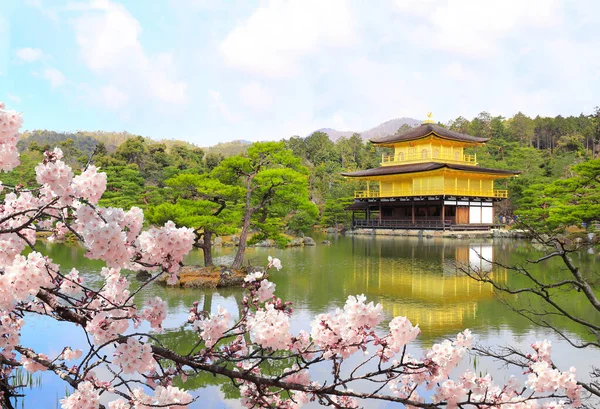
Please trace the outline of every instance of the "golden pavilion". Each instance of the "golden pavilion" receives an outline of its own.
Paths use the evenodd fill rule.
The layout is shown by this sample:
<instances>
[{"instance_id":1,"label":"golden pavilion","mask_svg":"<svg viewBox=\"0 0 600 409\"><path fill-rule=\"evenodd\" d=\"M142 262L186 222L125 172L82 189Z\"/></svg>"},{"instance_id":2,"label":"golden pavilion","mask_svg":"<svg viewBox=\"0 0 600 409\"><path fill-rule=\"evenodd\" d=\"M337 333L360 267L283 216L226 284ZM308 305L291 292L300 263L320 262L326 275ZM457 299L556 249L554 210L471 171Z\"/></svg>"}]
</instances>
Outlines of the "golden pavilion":
<instances>
[{"instance_id":1,"label":"golden pavilion","mask_svg":"<svg viewBox=\"0 0 600 409\"><path fill-rule=\"evenodd\" d=\"M466 148L484 145L489 139L469 135L449 130L433 123L430 117L419 126L402 133L369 140L376 146L393 148L394 154L382 156L381 166L373 169L342 173L344 177L366 181L366 190L355 192L355 201L346 209L352 211L353 228L460 229L489 229L494 223L494 202L508 198L508 191L494 189L494 180L518 176L518 171L485 168L478 166L476 155L465 154Z\"/></svg>"}]
</instances>

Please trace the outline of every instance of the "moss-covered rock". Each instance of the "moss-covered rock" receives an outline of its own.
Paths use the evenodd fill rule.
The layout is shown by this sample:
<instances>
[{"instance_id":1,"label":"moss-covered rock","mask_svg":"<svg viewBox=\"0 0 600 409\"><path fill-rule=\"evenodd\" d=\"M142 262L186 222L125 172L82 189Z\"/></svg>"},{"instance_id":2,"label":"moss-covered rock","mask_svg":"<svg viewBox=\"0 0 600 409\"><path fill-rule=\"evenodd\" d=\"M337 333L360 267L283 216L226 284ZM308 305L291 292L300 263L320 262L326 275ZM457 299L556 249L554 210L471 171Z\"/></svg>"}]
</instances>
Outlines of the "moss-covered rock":
<instances>
[{"instance_id":1,"label":"moss-covered rock","mask_svg":"<svg viewBox=\"0 0 600 409\"><path fill-rule=\"evenodd\" d=\"M249 272L264 271L263 267L248 267L238 270L234 270L228 267L220 266L205 267L203 266L191 265L182 267L177 276L179 277L173 287L190 288L213 288L237 286L241 286L246 276ZM156 281L160 284L167 285L168 274L164 274Z\"/></svg>"}]
</instances>

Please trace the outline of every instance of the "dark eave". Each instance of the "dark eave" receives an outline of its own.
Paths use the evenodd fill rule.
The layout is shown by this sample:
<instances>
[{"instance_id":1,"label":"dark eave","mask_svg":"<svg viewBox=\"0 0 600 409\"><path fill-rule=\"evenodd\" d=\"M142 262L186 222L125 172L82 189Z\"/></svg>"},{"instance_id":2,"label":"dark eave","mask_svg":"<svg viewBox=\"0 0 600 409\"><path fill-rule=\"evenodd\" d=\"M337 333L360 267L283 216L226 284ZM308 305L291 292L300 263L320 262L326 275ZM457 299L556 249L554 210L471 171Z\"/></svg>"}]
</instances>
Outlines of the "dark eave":
<instances>
[{"instance_id":1,"label":"dark eave","mask_svg":"<svg viewBox=\"0 0 600 409\"><path fill-rule=\"evenodd\" d=\"M345 208L345 210L364 210L369 207L369 204L365 202L354 202Z\"/></svg>"},{"instance_id":2,"label":"dark eave","mask_svg":"<svg viewBox=\"0 0 600 409\"><path fill-rule=\"evenodd\" d=\"M386 145L401 142L417 140L428 136L433 133L442 138L455 141L473 143L486 143L490 138L481 138L449 130L437 125L429 123L425 123L415 128L413 128L401 134L397 134L376 138L370 139L370 142L376 145Z\"/></svg>"},{"instance_id":3,"label":"dark eave","mask_svg":"<svg viewBox=\"0 0 600 409\"><path fill-rule=\"evenodd\" d=\"M520 171L485 168L477 166L429 162L427 163L422 163L402 165L392 166L384 166L371 169L352 172L348 172L342 173L342 176L349 177L367 177L376 176L395 175L430 171L445 168L469 172L505 175L517 175L521 173Z\"/></svg>"}]
</instances>

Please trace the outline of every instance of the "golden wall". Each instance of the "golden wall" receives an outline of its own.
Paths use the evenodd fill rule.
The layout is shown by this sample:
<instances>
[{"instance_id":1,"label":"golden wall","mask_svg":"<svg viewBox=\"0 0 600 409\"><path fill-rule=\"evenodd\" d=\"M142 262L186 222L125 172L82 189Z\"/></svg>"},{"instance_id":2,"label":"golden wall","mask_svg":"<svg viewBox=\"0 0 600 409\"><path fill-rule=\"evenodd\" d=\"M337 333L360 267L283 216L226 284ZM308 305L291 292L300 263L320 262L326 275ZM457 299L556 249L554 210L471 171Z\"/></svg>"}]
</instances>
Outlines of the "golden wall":
<instances>
[{"instance_id":1,"label":"golden wall","mask_svg":"<svg viewBox=\"0 0 600 409\"><path fill-rule=\"evenodd\" d=\"M497 197L499 192L494 190L494 179L488 175L473 175L445 171L447 172L434 174L430 173L421 175L408 174L382 178L379 183L379 197L395 197L426 195L458 195L488 197Z\"/></svg>"}]
</instances>

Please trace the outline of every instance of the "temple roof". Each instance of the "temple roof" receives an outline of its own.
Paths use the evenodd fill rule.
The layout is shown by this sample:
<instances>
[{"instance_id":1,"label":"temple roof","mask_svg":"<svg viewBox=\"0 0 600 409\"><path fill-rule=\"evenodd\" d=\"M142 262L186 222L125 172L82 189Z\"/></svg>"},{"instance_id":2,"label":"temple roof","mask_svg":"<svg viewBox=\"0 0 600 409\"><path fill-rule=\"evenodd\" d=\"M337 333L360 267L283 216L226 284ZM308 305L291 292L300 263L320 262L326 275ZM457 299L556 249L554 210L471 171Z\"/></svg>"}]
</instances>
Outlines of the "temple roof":
<instances>
[{"instance_id":1,"label":"temple roof","mask_svg":"<svg viewBox=\"0 0 600 409\"><path fill-rule=\"evenodd\" d=\"M487 142L490 138L481 138L449 130L440 126L430 123L424 123L419 126L411 129L401 134L396 134L383 137L375 138L368 140L374 144L389 144L420 139L434 133L442 138L456 141L472 143L482 143Z\"/></svg>"},{"instance_id":2,"label":"temple roof","mask_svg":"<svg viewBox=\"0 0 600 409\"><path fill-rule=\"evenodd\" d=\"M369 204L365 202L353 202L353 203L346 207L345 208L344 210L363 210L370 206L369 205Z\"/></svg>"},{"instance_id":3,"label":"temple roof","mask_svg":"<svg viewBox=\"0 0 600 409\"><path fill-rule=\"evenodd\" d=\"M342 176L351 177L358 177L381 176L420 172L430 171L445 168L470 172L504 175L517 175L521 173L520 171L493 169L476 166L443 163L431 162L426 163L422 163L402 165L392 166L385 166L371 169L352 172L348 172L342 173Z\"/></svg>"}]
</instances>

